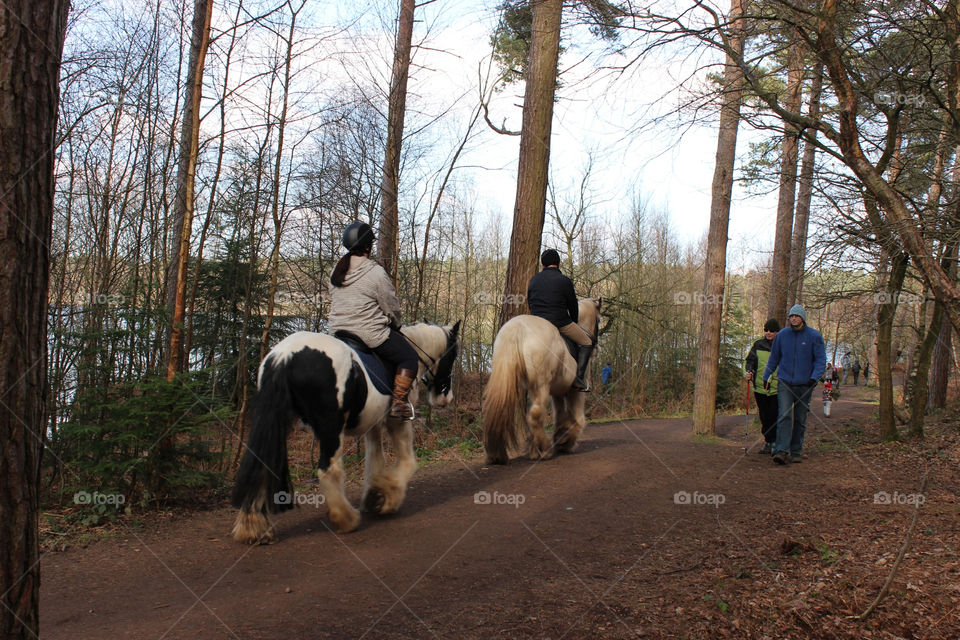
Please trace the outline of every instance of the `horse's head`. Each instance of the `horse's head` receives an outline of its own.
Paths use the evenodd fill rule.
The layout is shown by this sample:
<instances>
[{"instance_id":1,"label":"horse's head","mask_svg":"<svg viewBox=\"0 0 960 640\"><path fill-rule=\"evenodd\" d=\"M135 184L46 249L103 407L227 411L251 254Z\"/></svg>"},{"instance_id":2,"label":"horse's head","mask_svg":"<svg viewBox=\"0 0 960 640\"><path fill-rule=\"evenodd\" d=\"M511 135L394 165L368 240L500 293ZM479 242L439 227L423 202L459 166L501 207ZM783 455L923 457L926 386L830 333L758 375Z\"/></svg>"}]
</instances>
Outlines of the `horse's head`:
<instances>
[{"instance_id":1,"label":"horse's head","mask_svg":"<svg viewBox=\"0 0 960 640\"><path fill-rule=\"evenodd\" d=\"M429 368L425 376L427 378L428 400L432 406L444 407L453 400L452 381L453 367L459 352L459 335L460 321L456 321L455 325L442 328L446 339L445 345L434 366Z\"/></svg>"},{"instance_id":2,"label":"horse's head","mask_svg":"<svg viewBox=\"0 0 960 640\"><path fill-rule=\"evenodd\" d=\"M417 352L423 366L422 379L428 391L428 400L431 406L443 407L453 400L452 383L452 372L459 350L459 336L460 320L451 326L441 327L436 325L420 324L404 328L404 332L410 340Z\"/></svg>"}]
</instances>

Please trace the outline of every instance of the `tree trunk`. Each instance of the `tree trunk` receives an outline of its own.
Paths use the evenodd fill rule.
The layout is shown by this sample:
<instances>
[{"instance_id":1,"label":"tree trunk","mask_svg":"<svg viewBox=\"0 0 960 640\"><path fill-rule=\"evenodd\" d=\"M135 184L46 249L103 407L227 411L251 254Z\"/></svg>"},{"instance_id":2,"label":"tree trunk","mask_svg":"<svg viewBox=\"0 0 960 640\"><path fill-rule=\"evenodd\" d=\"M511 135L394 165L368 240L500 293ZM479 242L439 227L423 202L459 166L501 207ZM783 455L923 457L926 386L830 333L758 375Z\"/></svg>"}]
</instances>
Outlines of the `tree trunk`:
<instances>
[{"instance_id":1,"label":"tree trunk","mask_svg":"<svg viewBox=\"0 0 960 640\"><path fill-rule=\"evenodd\" d=\"M941 326L944 314L944 305L938 301L934 303L934 309L931 322L918 351L915 367L913 371L913 379L910 389L909 407L910 413L910 436L918 438L923 438L924 434L923 426L929 391L929 375L932 356Z\"/></svg>"},{"instance_id":2,"label":"tree trunk","mask_svg":"<svg viewBox=\"0 0 960 640\"><path fill-rule=\"evenodd\" d=\"M212 222L216 213L215 209L217 202L217 191L224 164L227 129L227 110L231 64L237 41L237 29L232 29L229 41L223 61L223 95L219 102L220 129L218 139L218 144L216 164L210 187L210 196L198 246L196 262L190 285L189 301L186 312L190 318L184 339L184 353L190 353L192 340L195 315L194 313L206 239ZM233 24L239 26L243 9L242 4L238 4Z\"/></svg>"},{"instance_id":3,"label":"tree trunk","mask_svg":"<svg viewBox=\"0 0 960 640\"><path fill-rule=\"evenodd\" d=\"M275 303L279 277L280 252L283 230L287 216L286 207L286 195L282 204L280 194L281 171L284 148L284 142L288 113L290 89L291 67L298 14L305 4L305 0L299 9L293 10L287 38L285 42L286 48L284 63L283 92L281 111L277 124L278 133L276 154L274 163L271 202L271 215L274 227L273 244L268 270L270 278L267 301L267 312L260 343L260 360L264 359L268 351L270 334L275 314Z\"/></svg>"},{"instance_id":4,"label":"tree trunk","mask_svg":"<svg viewBox=\"0 0 960 640\"><path fill-rule=\"evenodd\" d=\"M381 187L381 212L379 246L378 254L381 264L396 284L397 280L397 271L399 223L398 201L400 164L405 113L405 107L411 52L415 4L415 0L400 0L400 9L393 67L388 102L388 121L385 157Z\"/></svg>"},{"instance_id":5,"label":"tree trunk","mask_svg":"<svg viewBox=\"0 0 960 640\"><path fill-rule=\"evenodd\" d=\"M809 129L806 134L800 172L796 209L793 229L792 248L789 271L787 305L799 303L802 293L810 209L812 198L814 169L816 153L816 129ZM823 68L821 63L817 68L814 74L810 90L809 117L814 120L819 118Z\"/></svg>"},{"instance_id":6,"label":"tree trunk","mask_svg":"<svg viewBox=\"0 0 960 640\"><path fill-rule=\"evenodd\" d=\"M693 405L693 430L696 435L712 434L715 428L716 394L719 368L720 342L725 279L726 251L740 110L743 87L743 74L733 59L728 56L724 71L723 96L712 190L711 210L705 269L704 296L701 302L701 326ZM742 55L745 37L743 26L743 0L731 0L729 19L731 27L731 41L738 54Z\"/></svg>"},{"instance_id":7,"label":"tree trunk","mask_svg":"<svg viewBox=\"0 0 960 640\"><path fill-rule=\"evenodd\" d=\"M923 426L930 390L931 363L940 332L944 314L944 305L940 300L935 302L931 320L916 350L916 364L906 370L911 376L909 388L910 433L912 437L920 438L924 436ZM931 225L938 221L941 196L943 192L943 178L949 146L948 142L949 126L944 121L939 140L925 208L925 218ZM941 265L953 277L952 257L956 250L956 243L948 242L942 249ZM944 216L943 224L949 225L949 216ZM950 238L949 229L944 229Z\"/></svg>"},{"instance_id":8,"label":"tree trunk","mask_svg":"<svg viewBox=\"0 0 960 640\"><path fill-rule=\"evenodd\" d=\"M930 388L927 407L928 410L943 409L946 404L947 391L951 361L953 327L945 313L942 318L937 340L934 350L930 378Z\"/></svg>"},{"instance_id":9,"label":"tree trunk","mask_svg":"<svg viewBox=\"0 0 960 640\"><path fill-rule=\"evenodd\" d=\"M45 405L47 393L47 313L50 248L54 202L54 161L59 92L58 80L69 2L58 0L5 0L0 10L0 213L0 371L3 403L0 413L0 579L0 639L22 640L39 638L39 538L38 529L40 466L45 430Z\"/></svg>"},{"instance_id":10,"label":"tree trunk","mask_svg":"<svg viewBox=\"0 0 960 640\"><path fill-rule=\"evenodd\" d=\"M934 349L933 360L930 379L930 394L928 400L928 410L945 408L946 402L948 381L951 362L953 328L948 317L944 315L938 335L938 339ZM951 280L956 281L958 266L958 246L954 243L945 254L944 259L948 269L948 276ZM953 209L944 217L946 221L955 220L960 206L960 186L954 186L952 197L954 202ZM960 146L955 149L954 165L952 171L953 185L960 185Z\"/></svg>"},{"instance_id":11,"label":"tree trunk","mask_svg":"<svg viewBox=\"0 0 960 640\"><path fill-rule=\"evenodd\" d=\"M545 213L553 107L556 85L562 6L562 0L543 0L533 4L532 40L525 89L516 197L503 303L500 315L500 325L526 309L525 297L529 280L537 271Z\"/></svg>"},{"instance_id":12,"label":"tree trunk","mask_svg":"<svg viewBox=\"0 0 960 640\"><path fill-rule=\"evenodd\" d=\"M785 129L782 139L779 191L769 303L768 316L784 322L788 306L788 296L791 256L791 245L797 177L798 138L799 132L793 123L784 122ZM799 114L801 106L801 92L804 68L802 50L800 43L796 42L789 49L787 93L785 100L787 110Z\"/></svg>"},{"instance_id":13,"label":"tree trunk","mask_svg":"<svg viewBox=\"0 0 960 640\"><path fill-rule=\"evenodd\" d=\"M891 258L890 272L884 294L880 297L877 312L877 379L880 391L880 402L879 411L880 433L883 440L888 441L896 440L898 436L895 419L892 368L892 333L898 298L905 278L908 262L907 254L898 250Z\"/></svg>"},{"instance_id":14,"label":"tree trunk","mask_svg":"<svg viewBox=\"0 0 960 640\"><path fill-rule=\"evenodd\" d=\"M183 351L183 341L186 293L192 224L195 204L195 179L199 145L200 105L202 94L205 57L208 49L213 5L213 0L195 0L189 63L190 80L187 84L180 144L180 154L174 224L172 257L168 279L167 302L171 312L170 338L167 359L167 380L171 379L185 368L186 355Z\"/></svg>"},{"instance_id":15,"label":"tree trunk","mask_svg":"<svg viewBox=\"0 0 960 640\"><path fill-rule=\"evenodd\" d=\"M828 71L832 86L837 97L837 116L839 123L839 132L830 132L829 136L840 148L845 163L857 176L866 190L876 201L883 213L885 222L897 235L902 246L936 299L943 301L954 328L960 328L960 290L927 249L922 232L900 193L883 178L882 173L866 156L860 144L859 124L857 120L860 115L859 97L855 92L842 56L841 48L837 44L836 25L839 0L824 0L820 14L816 52ZM943 14L946 18L948 41L952 54L960 54L960 24L958 20L958 0L950 0ZM960 84L957 68L960 61L955 61L949 68L951 105L956 105Z\"/></svg>"}]
</instances>

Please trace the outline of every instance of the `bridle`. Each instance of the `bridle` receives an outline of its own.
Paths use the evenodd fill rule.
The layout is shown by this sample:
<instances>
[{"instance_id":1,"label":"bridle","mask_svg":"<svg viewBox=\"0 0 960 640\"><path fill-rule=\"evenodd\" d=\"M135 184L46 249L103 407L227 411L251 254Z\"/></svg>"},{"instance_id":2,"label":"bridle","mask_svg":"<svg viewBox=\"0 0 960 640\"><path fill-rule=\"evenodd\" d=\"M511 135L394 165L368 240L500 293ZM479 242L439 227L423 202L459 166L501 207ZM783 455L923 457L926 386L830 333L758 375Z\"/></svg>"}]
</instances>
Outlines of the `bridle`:
<instances>
[{"instance_id":1,"label":"bridle","mask_svg":"<svg viewBox=\"0 0 960 640\"><path fill-rule=\"evenodd\" d=\"M416 349L419 362L423 364L425 368L424 374L421 378L422 382L429 388L436 389L436 379L439 360L434 358L412 339L404 333L404 336L411 345ZM449 344L450 339L450 335L444 327L439 327L445 336L445 344Z\"/></svg>"}]
</instances>

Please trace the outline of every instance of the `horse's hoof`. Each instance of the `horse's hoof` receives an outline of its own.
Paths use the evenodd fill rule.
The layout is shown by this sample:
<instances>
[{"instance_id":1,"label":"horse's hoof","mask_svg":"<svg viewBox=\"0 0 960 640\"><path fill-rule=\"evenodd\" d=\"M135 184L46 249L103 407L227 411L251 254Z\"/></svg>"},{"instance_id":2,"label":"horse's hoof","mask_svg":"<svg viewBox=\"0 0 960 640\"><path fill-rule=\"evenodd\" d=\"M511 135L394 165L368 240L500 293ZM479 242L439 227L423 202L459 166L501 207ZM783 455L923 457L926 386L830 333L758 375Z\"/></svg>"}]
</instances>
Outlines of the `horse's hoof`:
<instances>
[{"instance_id":1,"label":"horse's hoof","mask_svg":"<svg viewBox=\"0 0 960 640\"><path fill-rule=\"evenodd\" d=\"M264 513L241 511L238 515L232 533L235 540L242 543L251 545L270 544L274 541L274 530L272 525L266 517Z\"/></svg>"},{"instance_id":2,"label":"horse's hoof","mask_svg":"<svg viewBox=\"0 0 960 640\"><path fill-rule=\"evenodd\" d=\"M337 533L344 534L355 531L359 526L361 522L361 514L355 510L347 513L345 517L335 519L331 517L331 520Z\"/></svg>"},{"instance_id":3,"label":"horse's hoof","mask_svg":"<svg viewBox=\"0 0 960 640\"><path fill-rule=\"evenodd\" d=\"M540 460L547 460L553 457L554 453L554 449L551 447L542 450L532 449L528 452L527 457L531 460L537 461Z\"/></svg>"},{"instance_id":4,"label":"horse's hoof","mask_svg":"<svg viewBox=\"0 0 960 640\"><path fill-rule=\"evenodd\" d=\"M558 454L572 454L575 450L577 446L576 442L572 443L566 443L556 446L556 450Z\"/></svg>"},{"instance_id":5,"label":"horse's hoof","mask_svg":"<svg viewBox=\"0 0 960 640\"><path fill-rule=\"evenodd\" d=\"M377 514L381 513L387 497L381 489L371 487L368 491L364 499L363 508L366 512Z\"/></svg>"},{"instance_id":6,"label":"horse's hoof","mask_svg":"<svg viewBox=\"0 0 960 640\"><path fill-rule=\"evenodd\" d=\"M488 454L486 458L486 464L491 465L506 465L510 459L505 455L496 455Z\"/></svg>"}]
</instances>

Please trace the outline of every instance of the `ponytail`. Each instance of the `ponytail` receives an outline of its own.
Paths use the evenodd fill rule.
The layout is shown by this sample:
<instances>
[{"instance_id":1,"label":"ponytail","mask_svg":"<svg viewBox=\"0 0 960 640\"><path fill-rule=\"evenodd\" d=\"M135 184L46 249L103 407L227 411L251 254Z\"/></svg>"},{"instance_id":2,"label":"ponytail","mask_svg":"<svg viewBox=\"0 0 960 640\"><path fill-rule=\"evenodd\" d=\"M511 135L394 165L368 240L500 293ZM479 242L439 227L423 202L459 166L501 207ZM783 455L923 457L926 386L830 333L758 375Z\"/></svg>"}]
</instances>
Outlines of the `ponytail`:
<instances>
[{"instance_id":1,"label":"ponytail","mask_svg":"<svg viewBox=\"0 0 960 640\"><path fill-rule=\"evenodd\" d=\"M345 277L349 269L350 263L350 259L352 254L348 252L349 253L344 254L337 263L331 275L330 281L333 286L338 287L342 287L344 283Z\"/></svg>"},{"instance_id":2,"label":"ponytail","mask_svg":"<svg viewBox=\"0 0 960 640\"><path fill-rule=\"evenodd\" d=\"M331 284L336 287L342 287L344 283L346 275L349 270L350 264L350 258L354 255L363 257L368 256L372 252L373 238L372 231L367 237L363 238L362 243L356 245L347 253L342 256L335 266L330 279Z\"/></svg>"}]
</instances>

